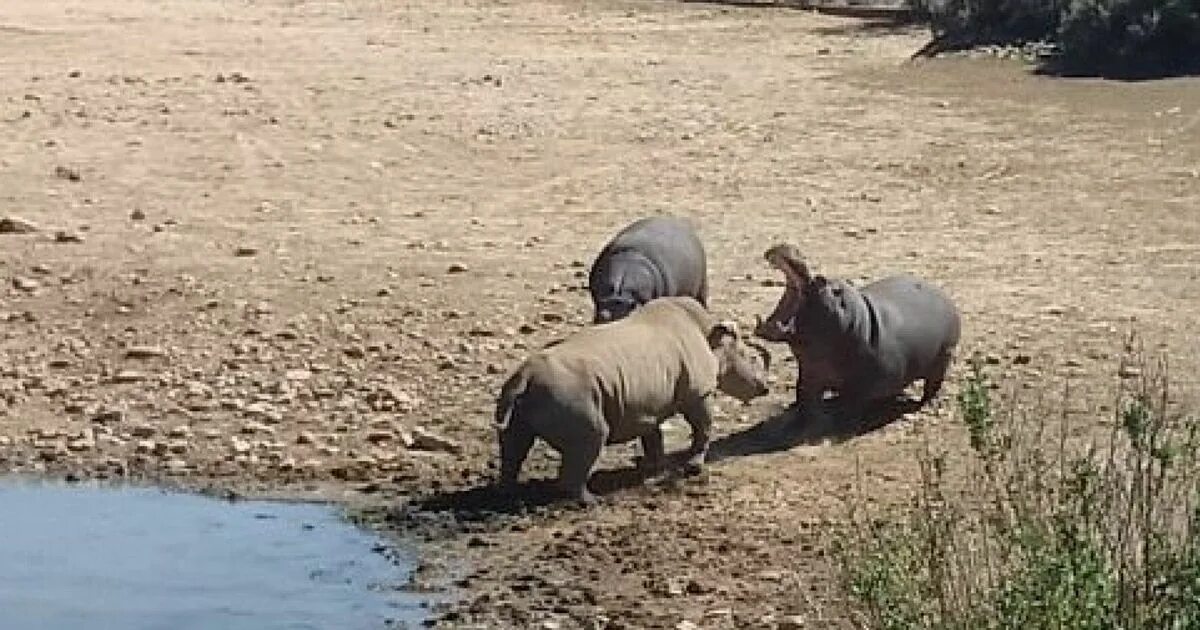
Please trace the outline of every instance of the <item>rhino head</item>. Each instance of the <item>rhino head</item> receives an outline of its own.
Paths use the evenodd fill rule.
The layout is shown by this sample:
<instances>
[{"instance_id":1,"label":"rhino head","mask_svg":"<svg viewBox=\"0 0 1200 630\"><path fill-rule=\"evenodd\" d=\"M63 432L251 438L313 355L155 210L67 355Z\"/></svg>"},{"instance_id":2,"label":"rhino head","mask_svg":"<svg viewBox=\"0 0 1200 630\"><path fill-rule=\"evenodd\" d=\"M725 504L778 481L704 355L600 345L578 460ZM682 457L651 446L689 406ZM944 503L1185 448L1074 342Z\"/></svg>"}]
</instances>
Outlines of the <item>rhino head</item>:
<instances>
[{"instance_id":1,"label":"rhino head","mask_svg":"<svg viewBox=\"0 0 1200 630\"><path fill-rule=\"evenodd\" d=\"M716 324L709 333L709 344L718 362L718 389L744 403L768 393L767 375L770 365L770 353L765 347L743 339L735 323L728 321ZM753 350L757 357L749 351Z\"/></svg>"}]
</instances>

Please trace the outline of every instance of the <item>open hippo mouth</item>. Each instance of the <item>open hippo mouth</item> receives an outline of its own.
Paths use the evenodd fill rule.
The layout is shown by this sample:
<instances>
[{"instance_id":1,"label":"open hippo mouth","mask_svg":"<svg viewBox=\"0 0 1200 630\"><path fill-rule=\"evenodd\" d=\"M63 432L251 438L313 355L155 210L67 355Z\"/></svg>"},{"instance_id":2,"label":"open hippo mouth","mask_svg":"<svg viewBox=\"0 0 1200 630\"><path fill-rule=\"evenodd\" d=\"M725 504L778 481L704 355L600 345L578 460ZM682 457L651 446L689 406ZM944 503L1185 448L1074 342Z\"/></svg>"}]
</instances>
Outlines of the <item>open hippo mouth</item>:
<instances>
[{"instance_id":1,"label":"open hippo mouth","mask_svg":"<svg viewBox=\"0 0 1200 630\"><path fill-rule=\"evenodd\" d=\"M798 333L796 320L801 306L805 288L811 280L807 267L798 248L789 244L780 244L773 246L765 252L764 257L771 266L781 271L785 276L785 291L775 309L766 320L759 319L755 331L755 335L767 341L782 342L792 338Z\"/></svg>"}]
</instances>

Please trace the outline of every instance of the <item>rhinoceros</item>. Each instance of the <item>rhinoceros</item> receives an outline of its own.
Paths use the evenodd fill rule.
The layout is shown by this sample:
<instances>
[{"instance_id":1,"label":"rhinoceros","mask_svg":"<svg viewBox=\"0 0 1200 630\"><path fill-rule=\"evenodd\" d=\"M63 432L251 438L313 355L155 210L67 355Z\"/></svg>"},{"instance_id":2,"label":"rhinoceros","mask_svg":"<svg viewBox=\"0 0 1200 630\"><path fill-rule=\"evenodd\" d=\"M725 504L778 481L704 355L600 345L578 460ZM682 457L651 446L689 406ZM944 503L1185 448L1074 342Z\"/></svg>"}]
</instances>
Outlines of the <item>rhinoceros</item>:
<instances>
[{"instance_id":1,"label":"rhinoceros","mask_svg":"<svg viewBox=\"0 0 1200 630\"><path fill-rule=\"evenodd\" d=\"M586 486L603 446L641 439L645 470L656 473L663 464L664 446L660 423L681 412L693 431L686 465L695 472L703 465L711 438L713 393L720 390L745 403L768 392L766 377L770 354L762 345L756 348L762 359L753 357L733 322L719 322L696 300L686 296L653 299L623 319L586 328L530 356L504 383L498 396L495 413L500 455L500 487L512 487L535 439L539 437L562 455L557 484L566 496L589 504L596 500Z\"/></svg>"},{"instance_id":2,"label":"rhinoceros","mask_svg":"<svg viewBox=\"0 0 1200 630\"><path fill-rule=\"evenodd\" d=\"M857 288L844 281L811 274L796 246L781 244L770 247L763 256L786 276L786 290L770 317L757 323L754 335L767 341L788 343L799 365L796 401L803 410L821 403L827 390L839 392L840 416L860 414L870 404L899 396L910 383L923 380L922 405L933 399L939 393L960 337L960 315L954 303L940 288L910 274L893 275Z\"/></svg>"},{"instance_id":3,"label":"rhinoceros","mask_svg":"<svg viewBox=\"0 0 1200 630\"><path fill-rule=\"evenodd\" d=\"M664 215L640 219L623 228L601 249L589 272L589 289L594 305L594 323L602 323L622 318L638 307L657 297L690 296L707 308L708 295L706 257L702 244L692 224L684 218Z\"/></svg>"}]
</instances>

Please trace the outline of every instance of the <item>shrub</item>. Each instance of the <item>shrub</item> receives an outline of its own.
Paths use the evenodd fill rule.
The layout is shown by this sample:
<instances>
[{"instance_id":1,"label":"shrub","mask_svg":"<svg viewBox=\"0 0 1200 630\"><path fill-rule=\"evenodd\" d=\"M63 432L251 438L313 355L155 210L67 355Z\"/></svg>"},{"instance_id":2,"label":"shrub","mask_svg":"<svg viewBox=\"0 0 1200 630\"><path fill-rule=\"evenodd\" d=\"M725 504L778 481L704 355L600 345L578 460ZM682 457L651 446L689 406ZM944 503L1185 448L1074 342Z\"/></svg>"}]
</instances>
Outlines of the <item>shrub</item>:
<instances>
[{"instance_id":1,"label":"shrub","mask_svg":"<svg viewBox=\"0 0 1200 630\"><path fill-rule=\"evenodd\" d=\"M1049 413L1046 404L1019 405L1015 393L1000 401L980 364L975 362L958 398L959 414L966 425L969 445L964 456L935 451L927 440L918 459L922 482L909 508L882 518L855 508L851 533L839 538L834 551L842 566L845 589L857 606L860 625L885 630L1005 628L1122 629L1179 629L1200 627L1200 434L1192 420L1168 412L1165 370L1121 392L1112 434L1096 439L1078 439L1069 413Z\"/></svg>"},{"instance_id":2,"label":"shrub","mask_svg":"<svg viewBox=\"0 0 1200 630\"><path fill-rule=\"evenodd\" d=\"M936 40L944 43L935 49L960 48L991 44L1019 44L1040 41L1056 44L1061 54L1057 62L1069 71L1133 74L1185 73L1200 70L1200 0L908 0L909 7L930 23Z\"/></svg>"},{"instance_id":3,"label":"shrub","mask_svg":"<svg viewBox=\"0 0 1200 630\"><path fill-rule=\"evenodd\" d=\"M1073 0L1066 7L1057 30L1064 62L1070 69L1107 68L1126 73L1159 72L1187 72L1200 69L1200 0Z\"/></svg>"}]
</instances>

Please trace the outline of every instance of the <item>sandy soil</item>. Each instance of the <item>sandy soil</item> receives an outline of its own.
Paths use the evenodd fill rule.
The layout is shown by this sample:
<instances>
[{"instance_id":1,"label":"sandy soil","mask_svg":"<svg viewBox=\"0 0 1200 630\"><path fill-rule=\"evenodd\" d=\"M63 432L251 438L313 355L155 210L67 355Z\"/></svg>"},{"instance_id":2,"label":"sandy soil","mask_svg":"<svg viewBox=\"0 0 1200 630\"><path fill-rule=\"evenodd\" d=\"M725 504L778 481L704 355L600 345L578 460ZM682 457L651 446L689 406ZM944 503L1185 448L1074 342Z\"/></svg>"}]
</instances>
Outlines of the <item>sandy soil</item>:
<instances>
[{"instance_id":1,"label":"sandy soil","mask_svg":"<svg viewBox=\"0 0 1200 630\"><path fill-rule=\"evenodd\" d=\"M780 290L760 254L774 240L798 242L823 273L855 279L909 270L945 286L961 304L966 326L962 353L983 352L1036 395L1073 383L1072 409L1083 418L1104 416L1124 335L1136 328L1152 349L1169 348L1180 402L1195 401L1200 245L1200 83L1191 79L1127 85L1034 77L1013 62L966 60L902 63L924 40L921 31L864 27L861 21L790 10L665 1L412 1L11 0L0 12L0 217L20 217L38 229L0 237L0 470L148 480L248 493L316 495L362 506L377 524L422 540L427 557L411 588L435 588L460 600L442 612L442 627L742 628L839 627L848 623L825 551L857 479L867 503L901 501L916 479L911 452L927 439L951 447L963 441L951 414L952 381L941 404L851 440L814 435L767 438L752 429L790 403L795 367L778 346L775 393L750 407L723 402L714 464L703 477L647 488L628 480L633 447L606 452L605 505L586 512L549 507L502 511L481 487L493 476L492 402L497 385L529 350L585 324L591 311L581 277L607 237L633 218L664 211L696 218L710 253L714 311L748 323L772 307ZM542 447L527 470L536 478L554 470L551 454ZM687 437L685 426L670 424L674 445Z\"/></svg>"}]
</instances>

